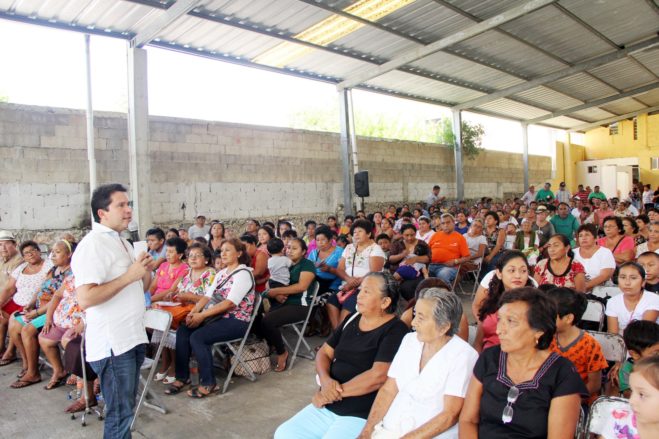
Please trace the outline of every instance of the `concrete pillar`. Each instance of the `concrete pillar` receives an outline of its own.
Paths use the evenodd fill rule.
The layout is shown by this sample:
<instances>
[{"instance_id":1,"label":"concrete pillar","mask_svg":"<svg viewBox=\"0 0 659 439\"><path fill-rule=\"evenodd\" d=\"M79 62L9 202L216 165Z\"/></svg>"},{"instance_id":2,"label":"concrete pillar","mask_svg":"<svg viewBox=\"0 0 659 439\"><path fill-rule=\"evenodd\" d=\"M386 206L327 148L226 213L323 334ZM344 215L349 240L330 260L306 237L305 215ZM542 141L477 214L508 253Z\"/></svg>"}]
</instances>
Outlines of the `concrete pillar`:
<instances>
[{"instance_id":1,"label":"concrete pillar","mask_svg":"<svg viewBox=\"0 0 659 439\"><path fill-rule=\"evenodd\" d=\"M529 187L529 165L528 142L528 124L523 123L521 124L522 130L522 135L523 157L523 175L524 181L523 194L527 191Z\"/></svg>"},{"instance_id":2,"label":"concrete pillar","mask_svg":"<svg viewBox=\"0 0 659 439\"><path fill-rule=\"evenodd\" d=\"M86 124L87 146L89 170L90 198L97 185L97 170L95 156L94 120L93 117L92 92L91 64L90 51L90 34L84 34L85 44L86 83ZM93 214L90 220L94 221Z\"/></svg>"},{"instance_id":3,"label":"concrete pillar","mask_svg":"<svg viewBox=\"0 0 659 439\"><path fill-rule=\"evenodd\" d=\"M351 109L351 98L349 89L341 89L339 93L340 129L340 140L342 164L343 176L343 189L344 215L353 215L353 199L354 188L353 174L354 170L352 162L353 157L353 142L354 136L352 133L354 125L353 116Z\"/></svg>"},{"instance_id":4,"label":"concrete pillar","mask_svg":"<svg viewBox=\"0 0 659 439\"><path fill-rule=\"evenodd\" d=\"M454 149L455 164L456 196L459 201L464 198L464 181L462 159L462 132L461 125L462 121L461 116L461 111L457 110L452 111L453 117L453 124L452 124L455 142Z\"/></svg>"},{"instance_id":5,"label":"concrete pillar","mask_svg":"<svg viewBox=\"0 0 659 439\"><path fill-rule=\"evenodd\" d=\"M138 225L139 234L143 238L145 233L152 225L150 202L150 167L148 137L149 133L148 120L148 91L147 68L147 50L131 47L129 45L127 50L128 54L128 122L129 160L130 188L133 205L133 219Z\"/></svg>"}]
</instances>

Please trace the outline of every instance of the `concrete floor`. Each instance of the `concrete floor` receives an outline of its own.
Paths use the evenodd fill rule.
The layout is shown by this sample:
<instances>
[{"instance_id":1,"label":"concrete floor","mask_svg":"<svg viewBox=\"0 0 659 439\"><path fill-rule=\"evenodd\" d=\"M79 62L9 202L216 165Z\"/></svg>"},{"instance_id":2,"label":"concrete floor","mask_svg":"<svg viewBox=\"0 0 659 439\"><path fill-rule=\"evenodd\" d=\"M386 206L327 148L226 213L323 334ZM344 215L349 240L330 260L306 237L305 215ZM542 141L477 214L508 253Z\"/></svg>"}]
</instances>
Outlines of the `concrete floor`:
<instances>
[{"instance_id":1,"label":"concrete floor","mask_svg":"<svg viewBox=\"0 0 659 439\"><path fill-rule=\"evenodd\" d=\"M203 400L192 400L184 394L173 396L164 395L165 386L160 383L153 383L152 388L160 395L168 410L166 416L146 407L141 410L133 437L158 439L169 438L202 438L209 437L226 439L241 438L271 438L277 426L308 404L316 387L314 362L298 357L292 370L280 373L270 372L258 377L257 382L251 382L241 377L234 377L226 394L216 394ZM81 426L79 416L74 421L63 412L70 403L67 396L72 387L67 386L47 391L43 388L51 374L47 367L42 373L43 382L23 389L12 389L8 386L15 381L20 367L18 362L0 368L0 439L69 439L102 437L102 423L93 416L88 415L86 428ZM473 320L470 311L471 296L460 295L471 324ZM308 340L312 347L319 345L325 340L315 337ZM224 371L218 371L218 384L224 377Z\"/></svg>"}]
</instances>

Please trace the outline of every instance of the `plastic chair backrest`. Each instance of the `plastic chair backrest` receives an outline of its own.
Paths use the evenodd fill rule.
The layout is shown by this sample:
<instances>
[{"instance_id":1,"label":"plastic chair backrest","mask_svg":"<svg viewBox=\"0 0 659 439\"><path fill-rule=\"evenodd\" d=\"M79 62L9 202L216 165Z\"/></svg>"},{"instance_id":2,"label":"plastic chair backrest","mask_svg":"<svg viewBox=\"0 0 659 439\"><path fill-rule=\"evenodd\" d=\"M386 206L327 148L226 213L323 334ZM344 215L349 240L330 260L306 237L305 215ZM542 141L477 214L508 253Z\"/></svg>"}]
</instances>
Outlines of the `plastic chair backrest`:
<instances>
[{"instance_id":1,"label":"plastic chair backrest","mask_svg":"<svg viewBox=\"0 0 659 439\"><path fill-rule=\"evenodd\" d=\"M603 396L597 399L591 406L585 430L586 438L592 433L597 434L603 434L606 426L612 416L614 410L626 410L631 412L628 400L623 398Z\"/></svg>"},{"instance_id":2,"label":"plastic chair backrest","mask_svg":"<svg viewBox=\"0 0 659 439\"><path fill-rule=\"evenodd\" d=\"M162 331L164 334L168 331L171 325L172 315L168 312L161 310L153 309L149 309L145 311L144 320L144 324L147 329L152 329Z\"/></svg>"},{"instance_id":3,"label":"plastic chair backrest","mask_svg":"<svg viewBox=\"0 0 659 439\"><path fill-rule=\"evenodd\" d=\"M626 360L627 350L623 339L621 335L604 332L592 331L586 331L597 340L601 347L605 358L607 361L622 362Z\"/></svg>"},{"instance_id":4,"label":"plastic chair backrest","mask_svg":"<svg viewBox=\"0 0 659 439\"><path fill-rule=\"evenodd\" d=\"M604 322L605 312L604 305L600 302L596 300L590 300L589 298L588 302L587 307L581 319L582 320L593 322L597 322L599 325L599 330L601 331Z\"/></svg>"}]
</instances>

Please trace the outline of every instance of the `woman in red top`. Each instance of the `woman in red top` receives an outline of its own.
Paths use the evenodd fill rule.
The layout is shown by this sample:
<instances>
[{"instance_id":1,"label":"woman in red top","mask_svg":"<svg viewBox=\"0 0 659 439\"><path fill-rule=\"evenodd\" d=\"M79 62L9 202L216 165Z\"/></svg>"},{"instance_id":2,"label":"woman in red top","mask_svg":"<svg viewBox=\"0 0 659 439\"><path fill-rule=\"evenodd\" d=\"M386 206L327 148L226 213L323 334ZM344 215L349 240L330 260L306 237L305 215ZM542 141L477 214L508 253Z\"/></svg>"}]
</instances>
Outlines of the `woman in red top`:
<instances>
[{"instance_id":1,"label":"woman in red top","mask_svg":"<svg viewBox=\"0 0 659 439\"><path fill-rule=\"evenodd\" d=\"M255 289L256 293L262 293L266 288L270 273L267 265L269 256L267 250L257 247L257 239L252 235L248 234L244 234L240 237L240 241L245 245L247 253L251 259L250 267L253 269L252 273L254 277L256 285Z\"/></svg>"},{"instance_id":2,"label":"woman in red top","mask_svg":"<svg viewBox=\"0 0 659 439\"><path fill-rule=\"evenodd\" d=\"M607 216L603 221L603 228L605 236L597 240L598 245L607 248L612 251L615 261L617 265L634 260L635 256L635 244L633 238L625 235L624 227L621 218L614 216Z\"/></svg>"},{"instance_id":3,"label":"woman in red top","mask_svg":"<svg viewBox=\"0 0 659 439\"><path fill-rule=\"evenodd\" d=\"M561 234L555 234L547 241L547 249L549 258L539 261L535 267L535 272L534 277L539 285L546 284L552 284L558 287L567 287L572 288L579 292L585 292L586 288L585 269L581 263L574 261L574 254L571 249L570 244L570 240L565 236Z\"/></svg>"}]
</instances>

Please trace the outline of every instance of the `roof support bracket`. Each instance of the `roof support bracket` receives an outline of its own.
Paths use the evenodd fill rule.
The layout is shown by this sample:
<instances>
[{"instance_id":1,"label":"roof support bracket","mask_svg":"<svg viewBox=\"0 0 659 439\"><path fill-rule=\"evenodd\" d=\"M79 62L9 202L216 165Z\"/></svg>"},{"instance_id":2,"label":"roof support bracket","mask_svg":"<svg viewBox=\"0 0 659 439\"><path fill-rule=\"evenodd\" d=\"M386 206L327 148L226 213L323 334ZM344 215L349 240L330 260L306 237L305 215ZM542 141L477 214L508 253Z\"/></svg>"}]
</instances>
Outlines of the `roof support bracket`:
<instances>
[{"instance_id":1,"label":"roof support bracket","mask_svg":"<svg viewBox=\"0 0 659 439\"><path fill-rule=\"evenodd\" d=\"M172 6L167 9L164 13L151 23L141 32L136 35L131 41L131 47L140 48L147 44L157 37L160 32L179 18L185 15L201 3L202 0L177 0Z\"/></svg>"}]
</instances>

